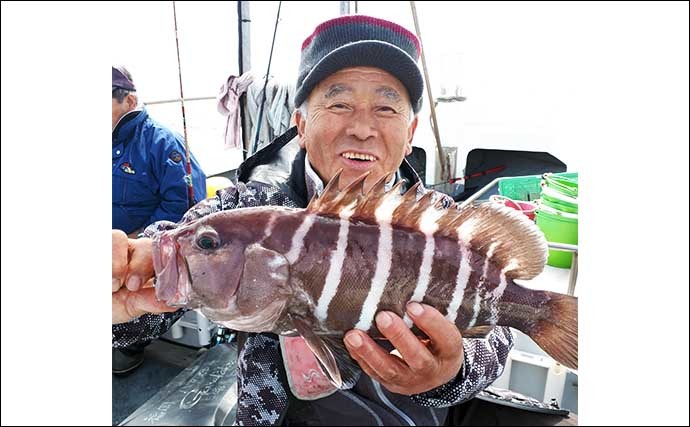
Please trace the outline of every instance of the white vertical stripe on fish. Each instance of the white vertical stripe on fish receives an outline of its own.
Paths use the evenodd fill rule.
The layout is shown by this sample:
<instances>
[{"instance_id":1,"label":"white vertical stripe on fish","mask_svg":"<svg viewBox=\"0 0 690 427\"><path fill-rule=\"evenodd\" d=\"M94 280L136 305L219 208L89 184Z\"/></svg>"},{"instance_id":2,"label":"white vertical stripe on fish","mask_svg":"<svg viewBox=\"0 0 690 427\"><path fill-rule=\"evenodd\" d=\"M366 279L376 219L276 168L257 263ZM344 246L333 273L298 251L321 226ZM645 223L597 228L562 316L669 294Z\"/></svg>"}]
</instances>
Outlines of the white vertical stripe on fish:
<instances>
[{"instance_id":1,"label":"white vertical stripe on fish","mask_svg":"<svg viewBox=\"0 0 690 427\"><path fill-rule=\"evenodd\" d=\"M475 298L473 310L474 312L473 317L469 323L467 327L467 329L472 328L476 322L479 314L480 309L481 297L481 296L478 289L475 295Z\"/></svg>"},{"instance_id":2,"label":"white vertical stripe on fish","mask_svg":"<svg viewBox=\"0 0 690 427\"><path fill-rule=\"evenodd\" d=\"M457 229L458 235L459 240L469 246L474 234L475 225L477 221L476 219L470 217L461 224Z\"/></svg>"},{"instance_id":3,"label":"white vertical stripe on fish","mask_svg":"<svg viewBox=\"0 0 690 427\"><path fill-rule=\"evenodd\" d=\"M496 305L497 301L500 297L507 286L507 282L506 277L503 271L500 274L500 280L499 284L490 294L490 298L489 302L490 308L490 312L489 323L496 326L498 319L498 309Z\"/></svg>"},{"instance_id":4,"label":"white vertical stripe on fish","mask_svg":"<svg viewBox=\"0 0 690 427\"><path fill-rule=\"evenodd\" d=\"M447 310L446 318L450 321L454 323L456 320L459 308L464 298L464 293L471 274L470 258L471 252L465 245L461 244L460 246L461 256L461 261L457 276L456 277L456 286L453 293L452 298Z\"/></svg>"},{"instance_id":5,"label":"white vertical stripe on fish","mask_svg":"<svg viewBox=\"0 0 690 427\"><path fill-rule=\"evenodd\" d=\"M490 313L489 323L495 326L498 322L498 311L497 302L501 297L505 290L507 286L507 281L506 272L510 271L518 267L517 261L515 259L511 259L507 265L501 271L500 276L500 280L499 284L490 294Z\"/></svg>"},{"instance_id":6,"label":"white vertical stripe on fish","mask_svg":"<svg viewBox=\"0 0 690 427\"><path fill-rule=\"evenodd\" d=\"M438 229L438 225L437 221L443 216L445 212L430 205L422 215L420 219L420 229L425 235L425 245L422 262L420 266L417 283L410 301L421 302L426 294L428 286L430 282L435 245L434 234ZM403 320L408 327L412 327L413 322L405 312Z\"/></svg>"},{"instance_id":7,"label":"white vertical stripe on fish","mask_svg":"<svg viewBox=\"0 0 690 427\"><path fill-rule=\"evenodd\" d=\"M393 251L392 250L392 229L391 222L394 211L399 205L401 201L400 195L389 191L386 195L379 206L375 211L375 217L379 226L380 231L378 248L376 269L372 281L370 290L363 304L359 320L355 326L356 329L367 331L371 328L372 322L389 276L392 262Z\"/></svg>"},{"instance_id":8,"label":"white vertical stripe on fish","mask_svg":"<svg viewBox=\"0 0 690 427\"><path fill-rule=\"evenodd\" d=\"M264 235L262 241L266 239L271 236L274 227L277 219L279 215L274 212L272 212L269 217L266 227L264 231Z\"/></svg>"},{"instance_id":9,"label":"white vertical stripe on fish","mask_svg":"<svg viewBox=\"0 0 690 427\"><path fill-rule=\"evenodd\" d=\"M490 262L492 256L498 244L497 242L492 242L487 251L485 259L483 266L482 273L478 282L475 296L474 309L474 313L469 325L468 328L472 327L475 323L478 317L480 307L481 299L481 291L485 289L485 284L488 280L487 276Z\"/></svg>"},{"instance_id":10,"label":"white vertical stripe on fish","mask_svg":"<svg viewBox=\"0 0 690 427\"><path fill-rule=\"evenodd\" d=\"M336 248L331 254L329 270L326 277L324 287L318 301L315 311L316 317L322 322L326 320L329 306L336 294L341 280L342 270L345 258L345 252L347 247L349 230L349 218L352 216L354 203L346 207L339 212L340 222L338 240Z\"/></svg>"},{"instance_id":11,"label":"white vertical stripe on fish","mask_svg":"<svg viewBox=\"0 0 690 427\"><path fill-rule=\"evenodd\" d=\"M505 273L512 270L517 267L517 263L515 259L511 259L507 266L501 270L500 278L500 282L498 286L490 293L490 297L496 299L500 298L505 290L507 286L507 282Z\"/></svg>"},{"instance_id":12,"label":"white vertical stripe on fish","mask_svg":"<svg viewBox=\"0 0 690 427\"><path fill-rule=\"evenodd\" d=\"M290 264L294 264L297 260L302 250L304 242L304 238L312 226L315 220L316 216L315 214L307 214L305 218L294 234L292 240L291 248L287 254L286 253L286 258Z\"/></svg>"}]
</instances>

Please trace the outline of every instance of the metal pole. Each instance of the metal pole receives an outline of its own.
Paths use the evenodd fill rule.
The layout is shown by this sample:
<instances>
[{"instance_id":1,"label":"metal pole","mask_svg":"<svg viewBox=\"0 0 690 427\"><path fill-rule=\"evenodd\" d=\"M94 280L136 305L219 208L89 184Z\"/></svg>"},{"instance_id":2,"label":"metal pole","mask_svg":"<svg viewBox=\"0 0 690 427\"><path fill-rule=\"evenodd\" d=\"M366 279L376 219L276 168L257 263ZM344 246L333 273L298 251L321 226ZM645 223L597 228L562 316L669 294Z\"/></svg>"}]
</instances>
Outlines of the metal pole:
<instances>
[{"instance_id":1,"label":"metal pole","mask_svg":"<svg viewBox=\"0 0 690 427\"><path fill-rule=\"evenodd\" d=\"M441 145L435 110L434 100L430 84L424 50L423 47L419 55L421 56L425 82L429 99L431 114L433 125L433 130L441 167L441 181L447 181L450 177L446 170L446 158ZM415 3L414 1L410 1L417 36L421 45L422 39L416 9Z\"/></svg>"},{"instance_id":2,"label":"metal pole","mask_svg":"<svg viewBox=\"0 0 690 427\"><path fill-rule=\"evenodd\" d=\"M153 105L171 103L177 103L182 101L182 99L180 98L176 98L174 99L145 102L143 102L147 105ZM214 96L210 96L206 97L197 97L185 98L184 101L188 102L192 101L209 100L214 100L217 98Z\"/></svg>"},{"instance_id":3,"label":"metal pole","mask_svg":"<svg viewBox=\"0 0 690 427\"><path fill-rule=\"evenodd\" d=\"M238 23L238 35L239 53L238 57L239 65L239 76L251 69L251 54L250 31L250 25L251 21L250 14L250 6L249 1L237 1ZM249 115L247 112L247 100L248 92L246 92L240 97L242 128L242 133L244 150L243 153L244 157L249 150L251 142L251 137L250 133L251 125Z\"/></svg>"},{"instance_id":4,"label":"metal pole","mask_svg":"<svg viewBox=\"0 0 690 427\"><path fill-rule=\"evenodd\" d=\"M569 278L569 282L568 295L574 296L574 293L577 279L578 271L578 253L576 250L573 255L570 274Z\"/></svg>"},{"instance_id":5,"label":"metal pole","mask_svg":"<svg viewBox=\"0 0 690 427\"><path fill-rule=\"evenodd\" d=\"M340 14L341 16L350 14L350 1L340 1Z\"/></svg>"}]
</instances>

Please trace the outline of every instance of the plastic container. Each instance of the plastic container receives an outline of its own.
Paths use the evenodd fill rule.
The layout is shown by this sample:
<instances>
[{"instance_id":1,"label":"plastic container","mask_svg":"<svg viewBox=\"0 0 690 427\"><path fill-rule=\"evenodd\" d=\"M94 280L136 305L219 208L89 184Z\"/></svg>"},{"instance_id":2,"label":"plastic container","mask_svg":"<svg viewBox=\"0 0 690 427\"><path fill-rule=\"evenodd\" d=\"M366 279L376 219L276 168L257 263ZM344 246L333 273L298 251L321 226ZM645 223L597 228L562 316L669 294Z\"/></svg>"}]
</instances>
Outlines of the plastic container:
<instances>
[{"instance_id":1,"label":"plastic container","mask_svg":"<svg viewBox=\"0 0 690 427\"><path fill-rule=\"evenodd\" d=\"M535 216L537 226L541 229L545 236L547 241L577 245L578 241L578 219L576 214L564 213L546 206L542 206L536 212ZM555 267L566 268L570 268L572 264L572 252L552 249L550 249L547 264Z\"/></svg>"},{"instance_id":2,"label":"plastic container","mask_svg":"<svg viewBox=\"0 0 690 427\"><path fill-rule=\"evenodd\" d=\"M550 174L544 175L544 185L548 188L564 196L574 198L578 198L578 187L577 176L573 180L569 177Z\"/></svg>"},{"instance_id":3,"label":"plastic container","mask_svg":"<svg viewBox=\"0 0 690 427\"><path fill-rule=\"evenodd\" d=\"M533 201L540 198L542 190L541 183L543 179L543 175L531 175L533 176L511 177L500 179L498 184L499 190L499 194L514 200ZM551 176L568 178L572 182L577 182L578 177L578 173L560 173L552 174Z\"/></svg>"},{"instance_id":4,"label":"plastic container","mask_svg":"<svg viewBox=\"0 0 690 427\"><path fill-rule=\"evenodd\" d=\"M493 195L488 198L492 202L502 204L506 206L522 212L531 220L534 221L535 219L535 212L538 206L534 203L522 201L517 201L503 196L497 195Z\"/></svg>"},{"instance_id":5,"label":"plastic container","mask_svg":"<svg viewBox=\"0 0 690 427\"><path fill-rule=\"evenodd\" d=\"M565 195L548 187L544 187L541 196L541 204L563 212L577 214L579 205L577 199Z\"/></svg>"}]
</instances>

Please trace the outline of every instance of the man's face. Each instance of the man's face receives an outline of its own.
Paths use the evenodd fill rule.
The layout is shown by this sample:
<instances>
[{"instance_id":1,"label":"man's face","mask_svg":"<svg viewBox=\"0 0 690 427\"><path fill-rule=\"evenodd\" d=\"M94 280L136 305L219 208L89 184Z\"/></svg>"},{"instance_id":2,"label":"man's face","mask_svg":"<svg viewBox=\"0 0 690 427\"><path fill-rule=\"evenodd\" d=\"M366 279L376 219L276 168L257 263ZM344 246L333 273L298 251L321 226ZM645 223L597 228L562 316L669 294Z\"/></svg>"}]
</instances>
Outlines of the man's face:
<instances>
[{"instance_id":1,"label":"man's face","mask_svg":"<svg viewBox=\"0 0 690 427\"><path fill-rule=\"evenodd\" d=\"M314 88L307 99L308 113L306 118L298 111L295 117L300 137L300 145L307 151L311 165L326 183L342 168L340 183L341 189L367 171L372 171L365 184L366 191L380 178L397 170L406 155L410 154L412 140L417 124L417 117L410 121L411 107L407 91L402 83L390 74L380 69L368 67L354 67L338 71L322 81Z\"/></svg>"},{"instance_id":2,"label":"man's face","mask_svg":"<svg viewBox=\"0 0 690 427\"><path fill-rule=\"evenodd\" d=\"M112 98L112 130L123 115L136 108L136 97L130 93L124 98L122 103L119 103L116 98Z\"/></svg>"}]
</instances>

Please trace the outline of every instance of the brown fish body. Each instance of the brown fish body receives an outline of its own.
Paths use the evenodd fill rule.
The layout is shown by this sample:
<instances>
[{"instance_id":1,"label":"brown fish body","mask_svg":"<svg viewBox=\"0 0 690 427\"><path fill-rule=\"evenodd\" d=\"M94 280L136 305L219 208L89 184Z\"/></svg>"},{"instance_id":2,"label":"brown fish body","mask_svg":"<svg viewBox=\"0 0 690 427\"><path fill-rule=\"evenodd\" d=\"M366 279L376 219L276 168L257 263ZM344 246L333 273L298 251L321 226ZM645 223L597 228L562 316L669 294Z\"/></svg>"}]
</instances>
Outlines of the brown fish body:
<instances>
[{"instance_id":1,"label":"brown fish body","mask_svg":"<svg viewBox=\"0 0 690 427\"><path fill-rule=\"evenodd\" d=\"M577 367L577 303L575 298L553 293L526 289L514 283L514 278L530 278L542 271L546 256L546 243L537 228L516 212L490 205L463 209L440 210L429 194L418 201L413 188L401 196L397 187L386 193L379 184L366 196L361 193L361 182L356 182L339 193L336 180L306 209L267 207L240 209L212 214L180 229L164 233L154 244L159 298L171 304L198 308L211 319L237 330L283 334L304 333L305 324L317 335L341 336L354 327L381 338L373 320L376 313L387 310L397 313L412 327L412 323L404 313L408 301L420 301L436 308L459 328L465 337L484 337L494 325L512 326L528 334L559 361L571 367Z\"/></svg>"}]
</instances>

